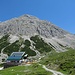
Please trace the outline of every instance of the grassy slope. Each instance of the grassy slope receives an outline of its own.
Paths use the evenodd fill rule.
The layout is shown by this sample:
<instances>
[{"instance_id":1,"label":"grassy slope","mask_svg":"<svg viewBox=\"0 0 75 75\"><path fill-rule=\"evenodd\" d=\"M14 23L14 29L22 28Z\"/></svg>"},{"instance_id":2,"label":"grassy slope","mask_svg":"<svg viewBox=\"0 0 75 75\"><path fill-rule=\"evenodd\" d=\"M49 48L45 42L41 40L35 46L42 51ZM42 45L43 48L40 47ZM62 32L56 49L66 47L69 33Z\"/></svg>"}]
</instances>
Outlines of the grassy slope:
<instances>
[{"instance_id":1,"label":"grassy slope","mask_svg":"<svg viewBox=\"0 0 75 75\"><path fill-rule=\"evenodd\" d=\"M43 67L37 64L33 64L29 66L19 66L8 68L4 70L0 71L0 75L52 75L52 73L46 71L42 68Z\"/></svg>"},{"instance_id":2,"label":"grassy slope","mask_svg":"<svg viewBox=\"0 0 75 75\"><path fill-rule=\"evenodd\" d=\"M42 59L41 63L42 63L53 69L55 68L56 70L63 71L63 72L68 74L69 75L74 75L75 73L75 50L70 49L69 51L61 53L56 53L53 49L52 47L51 47L40 38L38 37L40 36L37 36L29 38L33 41L34 41L34 44L33 44L38 51L42 53L45 52L47 52L47 56L46 54L45 58ZM18 51L20 46L22 45L20 44L24 44L26 46L20 50L23 51L24 51L28 54L30 55L28 56L32 56L36 55L36 53L30 49L30 43L31 45L30 41L26 40L24 41L26 42L21 42L21 43L18 41L15 42L9 46L5 48L4 53L6 53L10 55L13 51ZM1 49L10 44L9 43L7 40L8 39L8 35L4 36L4 37L0 39L0 44L1 42L0 47L0 52L1 50ZM48 52L50 52L51 51L50 55Z\"/></svg>"},{"instance_id":3,"label":"grassy slope","mask_svg":"<svg viewBox=\"0 0 75 75\"><path fill-rule=\"evenodd\" d=\"M70 50L62 53L58 53L54 52L51 53L46 55L45 58L42 58L41 63L45 64L46 66L47 64L47 67L61 71L68 74L69 75L75 75L75 50L70 49Z\"/></svg>"}]
</instances>

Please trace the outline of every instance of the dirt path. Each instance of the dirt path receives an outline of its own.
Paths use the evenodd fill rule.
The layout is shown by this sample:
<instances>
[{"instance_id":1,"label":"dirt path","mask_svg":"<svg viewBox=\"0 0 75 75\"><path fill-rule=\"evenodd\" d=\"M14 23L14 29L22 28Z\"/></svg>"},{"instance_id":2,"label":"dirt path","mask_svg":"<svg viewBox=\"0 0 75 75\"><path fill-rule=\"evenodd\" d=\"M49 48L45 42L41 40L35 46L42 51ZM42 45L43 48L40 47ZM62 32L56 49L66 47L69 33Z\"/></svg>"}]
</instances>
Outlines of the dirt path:
<instances>
[{"instance_id":1,"label":"dirt path","mask_svg":"<svg viewBox=\"0 0 75 75\"><path fill-rule=\"evenodd\" d=\"M8 55L3 53L4 49L9 46L12 44L10 44L1 49L0 58L0 63L2 63L2 59L7 59L8 57Z\"/></svg>"},{"instance_id":2,"label":"dirt path","mask_svg":"<svg viewBox=\"0 0 75 75\"><path fill-rule=\"evenodd\" d=\"M7 47L11 45L10 43L9 45L5 46L1 51L2 54L3 52L6 47Z\"/></svg>"},{"instance_id":3,"label":"dirt path","mask_svg":"<svg viewBox=\"0 0 75 75\"><path fill-rule=\"evenodd\" d=\"M63 73L56 71L46 68L46 66L44 64L43 67L45 70L53 73L53 75L65 75Z\"/></svg>"}]
</instances>

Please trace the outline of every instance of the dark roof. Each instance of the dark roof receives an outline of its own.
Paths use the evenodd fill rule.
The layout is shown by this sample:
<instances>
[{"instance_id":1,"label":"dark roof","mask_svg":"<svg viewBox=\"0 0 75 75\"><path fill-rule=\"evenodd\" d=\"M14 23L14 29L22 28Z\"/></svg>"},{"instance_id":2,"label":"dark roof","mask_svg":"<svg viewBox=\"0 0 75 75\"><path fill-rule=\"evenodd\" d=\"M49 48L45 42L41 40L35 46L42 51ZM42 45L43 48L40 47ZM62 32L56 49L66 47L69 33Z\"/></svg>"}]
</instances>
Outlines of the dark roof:
<instances>
[{"instance_id":1,"label":"dark roof","mask_svg":"<svg viewBox=\"0 0 75 75\"><path fill-rule=\"evenodd\" d=\"M7 60L20 60L25 53L26 52L13 52L8 58Z\"/></svg>"}]
</instances>

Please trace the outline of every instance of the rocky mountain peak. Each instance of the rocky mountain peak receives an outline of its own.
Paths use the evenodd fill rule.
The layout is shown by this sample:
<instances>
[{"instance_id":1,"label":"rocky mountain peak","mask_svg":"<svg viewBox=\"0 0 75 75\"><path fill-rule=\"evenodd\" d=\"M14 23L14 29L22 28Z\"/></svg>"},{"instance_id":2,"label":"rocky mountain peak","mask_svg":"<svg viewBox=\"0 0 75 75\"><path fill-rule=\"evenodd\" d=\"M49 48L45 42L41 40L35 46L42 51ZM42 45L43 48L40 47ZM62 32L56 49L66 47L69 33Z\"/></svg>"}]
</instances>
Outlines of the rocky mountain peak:
<instances>
[{"instance_id":1,"label":"rocky mountain peak","mask_svg":"<svg viewBox=\"0 0 75 75\"><path fill-rule=\"evenodd\" d=\"M39 19L37 17L27 14L26 14L19 17L24 18L35 19Z\"/></svg>"},{"instance_id":2,"label":"rocky mountain peak","mask_svg":"<svg viewBox=\"0 0 75 75\"><path fill-rule=\"evenodd\" d=\"M47 38L55 37L55 36L59 37L63 37L64 35L68 33L68 32L65 31L58 27L47 21L41 20L33 16L27 14L22 16L21 16L17 18L13 18L13 19L0 23L0 34L13 34L17 35L17 34L21 35L25 35L30 36L35 35L35 34L43 36Z\"/></svg>"}]
</instances>

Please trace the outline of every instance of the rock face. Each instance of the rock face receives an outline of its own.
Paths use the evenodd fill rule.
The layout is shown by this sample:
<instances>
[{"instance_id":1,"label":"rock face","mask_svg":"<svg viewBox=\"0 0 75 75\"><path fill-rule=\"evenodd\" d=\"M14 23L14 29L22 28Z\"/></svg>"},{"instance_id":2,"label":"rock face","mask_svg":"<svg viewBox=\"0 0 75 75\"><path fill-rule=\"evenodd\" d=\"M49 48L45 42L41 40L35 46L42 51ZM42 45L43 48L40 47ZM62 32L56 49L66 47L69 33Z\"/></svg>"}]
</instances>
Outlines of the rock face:
<instances>
[{"instance_id":1,"label":"rock face","mask_svg":"<svg viewBox=\"0 0 75 75\"><path fill-rule=\"evenodd\" d=\"M38 18L28 15L24 15L18 18L14 18L10 20L0 23L0 34L7 34L7 33L11 34L15 34L18 35L16 34L25 35L31 36L36 34L41 35L48 38L57 36L58 37L63 37L63 35L67 35L65 34L69 33L59 28L51 23L46 21L40 20Z\"/></svg>"},{"instance_id":2,"label":"rock face","mask_svg":"<svg viewBox=\"0 0 75 75\"><path fill-rule=\"evenodd\" d=\"M0 22L0 35L10 34L18 36L16 35L24 36L22 35L29 36L30 37L35 35L39 35L43 38L45 42L50 43L53 45L56 51L63 51L67 50L63 47L70 47L75 48L75 35L70 34L69 32L65 31L62 29L47 21L41 20L33 16L29 15L24 15L18 18L14 18L10 20L4 22Z\"/></svg>"}]
</instances>

